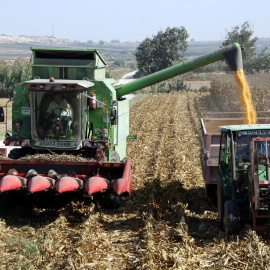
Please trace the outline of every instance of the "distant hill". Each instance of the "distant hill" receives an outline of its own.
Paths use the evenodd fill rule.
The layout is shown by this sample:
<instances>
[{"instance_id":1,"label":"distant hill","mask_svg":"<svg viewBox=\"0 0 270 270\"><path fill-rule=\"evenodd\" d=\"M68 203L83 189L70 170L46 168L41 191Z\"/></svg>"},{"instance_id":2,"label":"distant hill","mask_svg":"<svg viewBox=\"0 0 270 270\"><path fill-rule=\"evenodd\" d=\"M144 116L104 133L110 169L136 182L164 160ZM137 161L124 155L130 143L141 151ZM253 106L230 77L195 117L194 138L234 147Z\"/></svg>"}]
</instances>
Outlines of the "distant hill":
<instances>
[{"instance_id":1,"label":"distant hill","mask_svg":"<svg viewBox=\"0 0 270 270\"><path fill-rule=\"evenodd\" d=\"M85 42L80 42L72 40L55 37L49 36L18 36L0 35L0 60L14 60L19 57L29 59L31 55L30 47L41 47L39 48L48 47L53 47L76 48L93 48L107 50L112 57L116 54L130 54L133 58L133 53L136 48L139 44L139 42L118 42L114 41L110 42L100 42L96 43L91 41L87 43Z\"/></svg>"},{"instance_id":2,"label":"distant hill","mask_svg":"<svg viewBox=\"0 0 270 270\"><path fill-rule=\"evenodd\" d=\"M60 38L49 36L26 36L22 35L18 36L2 35L0 35L0 44L20 43L37 44L46 44L44 45L52 44L63 45L70 44L74 43L74 41L67 39Z\"/></svg>"},{"instance_id":3,"label":"distant hill","mask_svg":"<svg viewBox=\"0 0 270 270\"><path fill-rule=\"evenodd\" d=\"M188 44L188 48L186 52L185 51L185 56L195 56L205 54L209 52L214 51L220 48L222 43L222 41L190 41Z\"/></svg>"},{"instance_id":4,"label":"distant hill","mask_svg":"<svg viewBox=\"0 0 270 270\"><path fill-rule=\"evenodd\" d=\"M92 41L82 42L61 38L50 36L23 36L25 35L18 36L0 35L0 60L14 60L19 57L29 59L31 55L30 47L54 47L77 48L93 48L105 50L114 58L118 58L122 56L128 56L134 60L134 56L133 54L136 48L139 44L139 42L122 42L114 40L110 42L106 42L104 41L96 43ZM191 57L196 56L210 52L216 50L221 47L222 41L190 41L188 44L188 48L184 55L187 57ZM265 47L270 48L270 38L262 38L257 41L256 46L258 53ZM268 51L270 54L270 49Z\"/></svg>"},{"instance_id":5,"label":"distant hill","mask_svg":"<svg viewBox=\"0 0 270 270\"><path fill-rule=\"evenodd\" d=\"M31 55L30 47L37 46L65 46L70 45L74 43L74 41L66 39L54 37L42 36L18 36L0 35L0 59L7 60L14 60L18 58L18 57L22 58L26 58L29 59Z\"/></svg>"}]
</instances>

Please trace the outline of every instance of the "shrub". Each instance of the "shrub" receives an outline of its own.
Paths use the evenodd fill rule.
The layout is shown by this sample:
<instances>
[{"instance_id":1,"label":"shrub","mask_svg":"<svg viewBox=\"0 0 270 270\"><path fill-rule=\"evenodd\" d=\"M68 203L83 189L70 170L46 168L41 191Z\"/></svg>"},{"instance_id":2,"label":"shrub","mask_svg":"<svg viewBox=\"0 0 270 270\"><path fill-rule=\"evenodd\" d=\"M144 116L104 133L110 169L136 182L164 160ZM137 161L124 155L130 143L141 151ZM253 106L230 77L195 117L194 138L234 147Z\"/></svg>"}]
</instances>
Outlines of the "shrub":
<instances>
[{"instance_id":1,"label":"shrub","mask_svg":"<svg viewBox=\"0 0 270 270\"><path fill-rule=\"evenodd\" d=\"M23 78L27 78L31 77L31 70L28 65L27 61L19 58L11 65L9 62L5 61L1 61L0 64L0 97L9 97L13 90L16 86Z\"/></svg>"}]
</instances>

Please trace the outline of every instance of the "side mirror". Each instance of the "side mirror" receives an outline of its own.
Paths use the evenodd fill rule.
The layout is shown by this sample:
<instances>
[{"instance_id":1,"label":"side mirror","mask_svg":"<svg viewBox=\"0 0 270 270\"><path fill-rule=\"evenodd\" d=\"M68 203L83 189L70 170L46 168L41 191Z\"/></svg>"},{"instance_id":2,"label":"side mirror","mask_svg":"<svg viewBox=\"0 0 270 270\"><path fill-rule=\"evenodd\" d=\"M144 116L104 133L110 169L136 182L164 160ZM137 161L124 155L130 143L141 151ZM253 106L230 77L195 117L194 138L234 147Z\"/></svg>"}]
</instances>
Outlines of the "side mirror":
<instances>
[{"instance_id":1,"label":"side mirror","mask_svg":"<svg viewBox=\"0 0 270 270\"><path fill-rule=\"evenodd\" d=\"M3 107L0 107L0 122L4 122L4 111Z\"/></svg>"}]
</instances>

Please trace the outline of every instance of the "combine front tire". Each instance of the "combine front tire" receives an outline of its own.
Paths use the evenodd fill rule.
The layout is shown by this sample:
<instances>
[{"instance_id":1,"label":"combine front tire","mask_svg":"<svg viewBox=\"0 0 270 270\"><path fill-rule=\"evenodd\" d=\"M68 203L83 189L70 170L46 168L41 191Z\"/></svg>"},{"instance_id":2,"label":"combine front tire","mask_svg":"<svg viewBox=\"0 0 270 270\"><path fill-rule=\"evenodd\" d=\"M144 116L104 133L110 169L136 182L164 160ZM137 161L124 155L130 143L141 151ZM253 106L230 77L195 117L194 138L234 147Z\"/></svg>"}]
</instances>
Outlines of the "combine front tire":
<instances>
[{"instance_id":1,"label":"combine front tire","mask_svg":"<svg viewBox=\"0 0 270 270\"><path fill-rule=\"evenodd\" d=\"M25 148L13 148L8 155L9 158L13 159L17 160L15 159L20 159L20 158L25 156L30 153L31 153L31 149Z\"/></svg>"},{"instance_id":2,"label":"combine front tire","mask_svg":"<svg viewBox=\"0 0 270 270\"><path fill-rule=\"evenodd\" d=\"M21 148L16 148L12 149L8 155L9 158L14 159L15 159L15 160L20 158L22 156L21 152L22 152Z\"/></svg>"},{"instance_id":3,"label":"combine front tire","mask_svg":"<svg viewBox=\"0 0 270 270\"><path fill-rule=\"evenodd\" d=\"M225 202L224 209L224 226L226 231L226 235L228 235L239 234L240 230L240 225L239 208L237 202L233 200L229 200Z\"/></svg>"}]
</instances>

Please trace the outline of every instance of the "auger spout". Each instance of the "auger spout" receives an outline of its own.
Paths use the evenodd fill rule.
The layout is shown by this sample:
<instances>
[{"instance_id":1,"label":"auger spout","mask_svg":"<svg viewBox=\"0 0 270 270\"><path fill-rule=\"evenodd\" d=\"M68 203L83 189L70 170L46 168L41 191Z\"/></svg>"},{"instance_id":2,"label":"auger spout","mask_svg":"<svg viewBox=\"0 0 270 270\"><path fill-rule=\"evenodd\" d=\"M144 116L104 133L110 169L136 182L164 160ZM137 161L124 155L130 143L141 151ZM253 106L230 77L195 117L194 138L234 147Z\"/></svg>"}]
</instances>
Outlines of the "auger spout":
<instances>
[{"instance_id":1,"label":"auger spout","mask_svg":"<svg viewBox=\"0 0 270 270\"><path fill-rule=\"evenodd\" d=\"M126 84L117 86L115 87L117 94L118 99L122 96L146 87L166 80L185 73L223 59L227 60L228 64L233 71L243 69L241 49L240 45L237 42L215 51L198 57L181 63L149 75L136 80Z\"/></svg>"}]
</instances>

